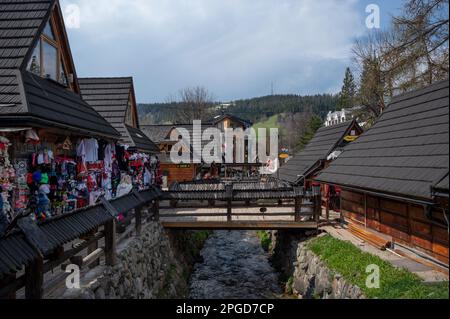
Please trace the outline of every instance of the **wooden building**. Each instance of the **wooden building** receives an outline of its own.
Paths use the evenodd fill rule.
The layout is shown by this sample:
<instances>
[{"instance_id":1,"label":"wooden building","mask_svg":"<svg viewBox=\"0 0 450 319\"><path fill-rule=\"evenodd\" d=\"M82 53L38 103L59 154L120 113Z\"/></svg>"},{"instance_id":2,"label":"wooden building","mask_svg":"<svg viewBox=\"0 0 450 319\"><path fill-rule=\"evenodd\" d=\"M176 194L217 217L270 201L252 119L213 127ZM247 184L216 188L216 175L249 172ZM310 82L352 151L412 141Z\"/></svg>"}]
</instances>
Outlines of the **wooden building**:
<instances>
[{"instance_id":1,"label":"wooden building","mask_svg":"<svg viewBox=\"0 0 450 319\"><path fill-rule=\"evenodd\" d=\"M284 165L274 174L280 179L295 185L301 185L310 186L312 180L318 172L328 166L332 160L339 156L345 146L356 139L363 131L356 121L351 121L336 125L320 128L307 146Z\"/></svg>"},{"instance_id":2,"label":"wooden building","mask_svg":"<svg viewBox=\"0 0 450 319\"><path fill-rule=\"evenodd\" d=\"M412 250L419 251L447 264L449 263L448 244L449 141L449 81L443 81L420 90L401 95L393 99L389 106L373 127L361 136L358 140L346 147L344 152L326 169L319 174L315 180L343 187L341 202L342 212L347 222L363 226L386 235L394 242Z\"/></svg>"},{"instance_id":3,"label":"wooden building","mask_svg":"<svg viewBox=\"0 0 450 319\"><path fill-rule=\"evenodd\" d=\"M86 142L90 146L102 142L113 145L121 135L81 97L80 87L65 28L60 5L58 0L13 0L0 2L0 135L3 152L0 161L0 185L3 191L0 195L8 205L7 212L11 218L25 210L30 205L37 218L49 217L92 204L97 198L91 194L104 192L101 186L93 181L101 178L97 161L97 152L93 151L93 147L87 159L84 147L80 155L76 146ZM87 188L86 180L92 181Z\"/></svg>"},{"instance_id":4,"label":"wooden building","mask_svg":"<svg viewBox=\"0 0 450 319\"><path fill-rule=\"evenodd\" d=\"M147 137L145 133L140 130L134 86L132 77L111 77L107 78L79 78L82 97L88 103L116 129L121 135L120 143L129 146L129 150L153 154L159 154L159 149L155 143Z\"/></svg>"}]
</instances>

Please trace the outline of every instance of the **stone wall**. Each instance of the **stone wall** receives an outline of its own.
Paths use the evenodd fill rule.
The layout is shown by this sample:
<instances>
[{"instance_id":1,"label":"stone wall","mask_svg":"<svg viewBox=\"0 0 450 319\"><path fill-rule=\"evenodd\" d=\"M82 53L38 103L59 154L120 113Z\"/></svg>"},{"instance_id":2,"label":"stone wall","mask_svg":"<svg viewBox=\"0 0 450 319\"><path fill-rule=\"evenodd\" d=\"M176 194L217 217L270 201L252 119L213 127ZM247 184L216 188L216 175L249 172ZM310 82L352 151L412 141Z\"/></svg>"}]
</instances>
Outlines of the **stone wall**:
<instances>
[{"instance_id":1,"label":"stone wall","mask_svg":"<svg viewBox=\"0 0 450 319\"><path fill-rule=\"evenodd\" d=\"M113 267L102 266L92 270L82 276L81 289L77 290L72 289L66 291L63 298L78 299L145 299L168 298L187 298L189 277L202 245L197 238L196 233L182 231L174 233L168 232L158 223L149 223L144 226L141 237L132 239L120 245L117 257L117 264Z\"/></svg>"},{"instance_id":2,"label":"stone wall","mask_svg":"<svg viewBox=\"0 0 450 319\"><path fill-rule=\"evenodd\" d=\"M341 275L330 270L319 257L307 248L308 241L297 244L297 260L294 264L295 269L290 283L291 287L289 287L293 294L301 298L334 299L364 299L364 296L360 288L347 282Z\"/></svg>"},{"instance_id":3,"label":"stone wall","mask_svg":"<svg viewBox=\"0 0 450 319\"><path fill-rule=\"evenodd\" d=\"M321 259L308 249L308 243L311 238L316 235L315 232L287 231L272 232L272 263L282 275L282 279L286 284L286 292L300 298L310 299L314 298L321 299L363 299L364 296L360 288L349 283L338 274L330 270Z\"/></svg>"}]
</instances>

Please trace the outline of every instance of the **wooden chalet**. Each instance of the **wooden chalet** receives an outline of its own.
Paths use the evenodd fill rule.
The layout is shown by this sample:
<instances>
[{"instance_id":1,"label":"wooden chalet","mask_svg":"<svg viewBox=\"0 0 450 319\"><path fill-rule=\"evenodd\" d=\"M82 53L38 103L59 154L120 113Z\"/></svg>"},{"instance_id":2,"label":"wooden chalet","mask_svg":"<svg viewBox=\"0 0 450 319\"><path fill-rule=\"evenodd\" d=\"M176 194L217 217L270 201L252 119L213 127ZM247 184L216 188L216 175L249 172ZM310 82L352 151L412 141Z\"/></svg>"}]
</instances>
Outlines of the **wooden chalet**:
<instances>
[{"instance_id":1,"label":"wooden chalet","mask_svg":"<svg viewBox=\"0 0 450 319\"><path fill-rule=\"evenodd\" d=\"M19 128L32 128L41 129L39 133L41 140L52 140L55 134L70 135L81 135L112 139L117 139L119 135L117 131L81 98L79 84L63 20L59 1L55 0L13 0L0 3L0 128L4 131L12 131Z\"/></svg>"},{"instance_id":2,"label":"wooden chalet","mask_svg":"<svg viewBox=\"0 0 450 319\"><path fill-rule=\"evenodd\" d=\"M279 179L283 180L295 185L299 185L310 186L311 182L315 175L330 164L332 160L340 154L345 146L357 138L363 131L356 121L351 121L328 127L323 127L319 129L309 144L284 165L279 170L276 174Z\"/></svg>"},{"instance_id":3,"label":"wooden chalet","mask_svg":"<svg viewBox=\"0 0 450 319\"><path fill-rule=\"evenodd\" d=\"M140 129L133 81L133 77L123 77L121 78L80 78L79 81L82 95L84 100L88 103L116 129L121 135L120 143L129 146L130 150L152 154L158 154L160 151L156 144L150 139Z\"/></svg>"},{"instance_id":4,"label":"wooden chalet","mask_svg":"<svg viewBox=\"0 0 450 319\"><path fill-rule=\"evenodd\" d=\"M419 90L401 95L393 99L389 106L374 126L353 143L346 147L344 152L327 168L318 175L317 181L337 185L343 188L341 196L341 208L346 221L352 224L359 225L386 235L395 243L407 248L423 253L449 265L448 240L449 148L449 81L443 81Z\"/></svg>"}]
</instances>

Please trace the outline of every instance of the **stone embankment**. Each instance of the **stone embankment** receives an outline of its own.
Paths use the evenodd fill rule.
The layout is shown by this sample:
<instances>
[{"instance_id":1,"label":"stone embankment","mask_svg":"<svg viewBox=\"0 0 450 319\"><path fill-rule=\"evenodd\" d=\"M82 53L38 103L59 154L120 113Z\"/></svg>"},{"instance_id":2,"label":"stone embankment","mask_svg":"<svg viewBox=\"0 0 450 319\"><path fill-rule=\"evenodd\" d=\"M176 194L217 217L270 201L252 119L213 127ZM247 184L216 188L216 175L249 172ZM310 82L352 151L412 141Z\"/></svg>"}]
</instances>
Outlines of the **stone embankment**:
<instances>
[{"instance_id":1,"label":"stone embankment","mask_svg":"<svg viewBox=\"0 0 450 319\"><path fill-rule=\"evenodd\" d=\"M282 273L282 278L286 283L286 292L298 298L311 299L365 299L364 295L360 288L347 282L341 275L330 270L321 259L308 249L308 243L313 234L304 233L302 234L290 232L272 232L272 262L277 269Z\"/></svg>"},{"instance_id":2,"label":"stone embankment","mask_svg":"<svg viewBox=\"0 0 450 319\"><path fill-rule=\"evenodd\" d=\"M200 250L206 236L197 232L176 231L168 232L158 223L149 223L144 226L141 236L132 239L122 245L117 254L117 264L112 267L99 267L90 271L82 276L82 284L80 289L68 289L63 297L74 299L143 299L168 298L184 298L188 296L188 282L193 266L198 259Z\"/></svg>"}]
</instances>

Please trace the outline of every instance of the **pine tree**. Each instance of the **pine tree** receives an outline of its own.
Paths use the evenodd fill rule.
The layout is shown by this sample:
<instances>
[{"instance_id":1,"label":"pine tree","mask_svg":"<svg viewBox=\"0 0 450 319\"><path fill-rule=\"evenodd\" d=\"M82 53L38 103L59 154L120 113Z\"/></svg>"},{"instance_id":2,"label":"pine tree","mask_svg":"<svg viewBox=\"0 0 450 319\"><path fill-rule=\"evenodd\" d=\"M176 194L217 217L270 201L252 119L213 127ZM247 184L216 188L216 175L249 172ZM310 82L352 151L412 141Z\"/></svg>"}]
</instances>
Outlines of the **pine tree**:
<instances>
[{"instance_id":1,"label":"pine tree","mask_svg":"<svg viewBox=\"0 0 450 319\"><path fill-rule=\"evenodd\" d=\"M321 118L317 115L313 115L308 125L307 129L305 133L300 139L297 149L300 151L304 149L307 146L314 136L319 128L322 127L323 122Z\"/></svg>"},{"instance_id":2,"label":"pine tree","mask_svg":"<svg viewBox=\"0 0 450 319\"><path fill-rule=\"evenodd\" d=\"M339 95L338 109L340 110L345 109L352 108L354 105L354 101L356 94L356 85L354 79L354 77L350 69L350 68L347 67L344 78L343 85L342 89Z\"/></svg>"}]
</instances>

